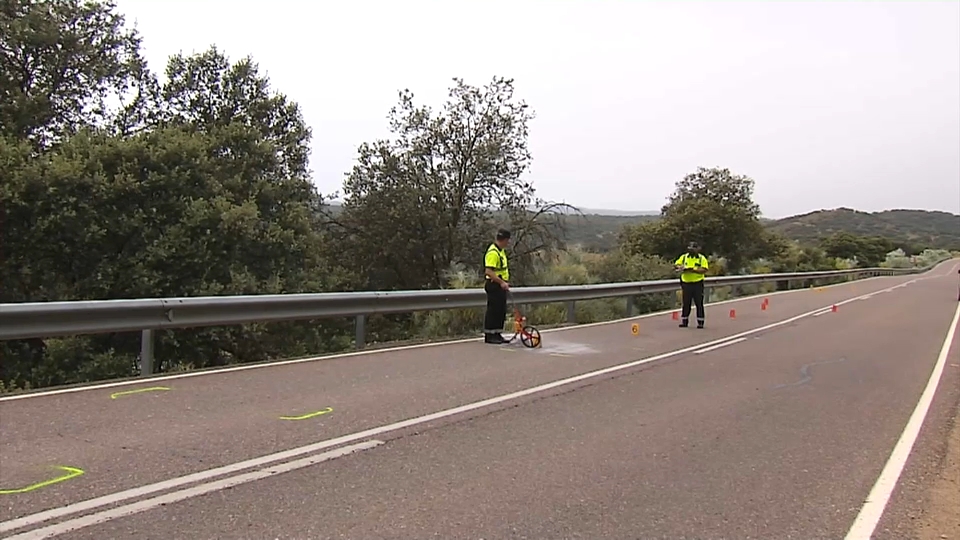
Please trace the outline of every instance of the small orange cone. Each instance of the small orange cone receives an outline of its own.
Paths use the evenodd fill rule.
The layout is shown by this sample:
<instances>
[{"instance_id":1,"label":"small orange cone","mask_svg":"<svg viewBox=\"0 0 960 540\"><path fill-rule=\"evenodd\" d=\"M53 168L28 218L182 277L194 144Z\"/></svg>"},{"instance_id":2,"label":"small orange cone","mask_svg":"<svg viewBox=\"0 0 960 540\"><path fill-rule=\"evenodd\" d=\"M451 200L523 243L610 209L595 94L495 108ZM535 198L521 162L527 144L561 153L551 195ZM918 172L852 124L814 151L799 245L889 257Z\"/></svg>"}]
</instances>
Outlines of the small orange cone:
<instances>
[{"instance_id":1,"label":"small orange cone","mask_svg":"<svg viewBox=\"0 0 960 540\"><path fill-rule=\"evenodd\" d=\"M731 309L729 313L729 315L731 319L735 319L736 317L736 311L735 309Z\"/></svg>"},{"instance_id":2,"label":"small orange cone","mask_svg":"<svg viewBox=\"0 0 960 540\"><path fill-rule=\"evenodd\" d=\"M766 302L762 302L761 305L761 311L766 311L767 307L767 303Z\"/></svg>"},{"instance_id":3,"label":"small orange cone","mask_svg":"<svg viewBox=\"0 0 960 540\"><path fill-rule=\"evenodd\" d=\"M673 312L672 313L672 320L679 320L679 313L675 311Z\"/></svg>"},{"instance_id":4,"label":"small orange cone","mask_svg":"<svg viewBox=\"0 0 960 540\"><path fill-rule=\"evenodd\" d=\"M834 313L835 313L839 310L838 309L837 305L832 305L831 311Z\"/></svg>"},{"instance_id":5,"label":"small orange cone","mask_svg":"<svg viewBox=\"0 0 960 540\"><path fill-rule=\"evenodd\" d=\"M763 303L765 306L769 306L769 298L764 298Z\"/></svg>"}]
</instances>

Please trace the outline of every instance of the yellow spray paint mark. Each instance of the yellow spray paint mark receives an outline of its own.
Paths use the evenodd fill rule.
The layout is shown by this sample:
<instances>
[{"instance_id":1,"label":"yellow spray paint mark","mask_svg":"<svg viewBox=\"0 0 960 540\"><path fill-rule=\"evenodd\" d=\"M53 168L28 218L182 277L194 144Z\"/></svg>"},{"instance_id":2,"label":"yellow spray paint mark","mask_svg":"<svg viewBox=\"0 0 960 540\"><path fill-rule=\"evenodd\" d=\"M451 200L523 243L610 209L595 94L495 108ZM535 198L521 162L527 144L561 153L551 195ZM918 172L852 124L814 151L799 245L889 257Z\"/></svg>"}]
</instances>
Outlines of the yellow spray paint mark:
<instances>
[{"instance_id":1,"label":"yellow spray paint mark","mask_svg":"<svg viewBox=\"0 0 960 540\"><path fill-rule=\"evenodd\" d=\"M125 395L141 393L155 391L167 391L171 388L159 386L155 387L142 388L133 390L118 392L111 394L110 398L115 399L118 397Z\"/></svg>"},{"instance_id":2,"label":"yellow spray paint mark","mask_svg":"<svg viewBox=\"0 0 960 540\"><path fill-rule=\"evenodd\" d=\"M559 357L569 357L572 355L561 353L550 353L550 356Z\"/></svg>"},{"instance_id":3,"label":"yellow spray paint mark","mask_svg":"<svg viewBox=\"0 0 960 540\"><path fill-rule=\"evenodd\" d=\"M29 492L68 480L84 474L83 470L78 468L65 466L55 466L54 468L65 472L65 474L52 479L36 483L22 488L14 489L0 489L0 495L15 494L20 494Z\"/></svg>"},{"instance_id":4,"label":"yellow spray paint mark","mask_svg":"<svg viewBox=\"0 0 960 540\"><path fill-rule=\"evenodd\" d=\"M279 418L283 420L302 420L311 418L329 413L333 411L333 407L328 407L322 410L311 413L306 414L299 416L280 416Z\"/></svg>"},{"instance_id":5,"label":"yellow spray paint mark","mask_svg":"<svg viewBox=\"0 0 960 540\"><path fill-rule=\"evenodd\" d=\"M639 324L635 323L631 325L631 331L632 335L636 336L639 335Z\"/></svg>"}]
</instances>

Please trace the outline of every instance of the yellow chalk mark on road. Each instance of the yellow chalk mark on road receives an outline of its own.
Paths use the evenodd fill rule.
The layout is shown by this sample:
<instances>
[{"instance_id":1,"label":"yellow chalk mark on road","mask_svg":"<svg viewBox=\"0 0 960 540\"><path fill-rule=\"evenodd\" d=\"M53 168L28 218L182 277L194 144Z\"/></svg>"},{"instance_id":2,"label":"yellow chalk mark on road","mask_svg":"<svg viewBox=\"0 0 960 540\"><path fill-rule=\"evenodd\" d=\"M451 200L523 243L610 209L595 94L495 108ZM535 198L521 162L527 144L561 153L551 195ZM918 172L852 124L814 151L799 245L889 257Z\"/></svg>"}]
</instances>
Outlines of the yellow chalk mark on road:
<instances>
[{"instance_id":1,"label":"yellow chalk mark on road","mask_svg":"<svg viewBox=\"0 0 960 540\"><path fill-rule=\"evenodd\" d=\"M572 355L561 353L550 353L550 356L561 357L569 357Z\"/></svg>"},{"instance_id":2,"label":"yellow chalk mark on road","mask_svg":"<svg viewBox=\"0 0 960 540\"><path fill-rule=\"evenodd\" d=\"M302 420L311 418L329 413L333 411L333 407L328 407L322 410L306 414L299 416L280 416L279 418L283 420Z\"/></svg>"},{"instance_id":3,"label":"yellow chalk mark on road","mask_svg":"<svg viewBox=\"0 0 960 540\"><path fill-rule=\"evenodd\" d=\"M151 387L125 391L117 392L110 395L110 399L115 399L122 396L126 395L135 394L154 391L169 391L171 388L160 386L155 387Z\"/></svg>"},{"instance_id":4,"label":"yellow chalk mark on road","mask_svg":"<svg viewBox=\"0 0 960 540\"><path fill-rule=\"evenodd\" d=\"M84 474L83 470L78 468L65 466L55 466L54 468L65 472L65 474L52 479L36 483L22 488L14 489L0 489L0 495L15 494L20 494L29 492L68 480Z\"/></svg>"}]
</instances>

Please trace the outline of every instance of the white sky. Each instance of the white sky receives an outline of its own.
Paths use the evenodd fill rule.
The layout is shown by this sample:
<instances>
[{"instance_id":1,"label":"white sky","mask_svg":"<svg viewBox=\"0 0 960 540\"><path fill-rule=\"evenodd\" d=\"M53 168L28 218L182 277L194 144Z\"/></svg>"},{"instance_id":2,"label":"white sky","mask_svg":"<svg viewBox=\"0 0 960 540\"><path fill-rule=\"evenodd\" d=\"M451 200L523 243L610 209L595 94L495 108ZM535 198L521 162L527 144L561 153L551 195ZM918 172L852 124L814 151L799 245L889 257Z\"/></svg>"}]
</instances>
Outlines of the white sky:
<instances>
[{"instance_id":1,"label":"white sky","mask_svg":"<svg viewBox=\"0 0 960 540\"><path fill-rule=\"evenodd\" d=\"M419 102L439 106L454 76L480 86L496 75L516 78L517 93L537 111L529 139L534 160L530 174L541 197L591 208L658 211L676 181L699 166L723 166L757 180L756 198L766 216L774 218L838 205L871 211L893 208L939 209L960 214L960 1L789 1L499 0L117 0L118 8L143 34L146 55L154 71L162 72L169 54L200 52L214 43L235 60L250 53L278 90L298 102L314 132L312 166L316 185L326 194L339 189L359 144L386 135L386 115L401 88L411 88Z\"/></svg>"}]
</instances>

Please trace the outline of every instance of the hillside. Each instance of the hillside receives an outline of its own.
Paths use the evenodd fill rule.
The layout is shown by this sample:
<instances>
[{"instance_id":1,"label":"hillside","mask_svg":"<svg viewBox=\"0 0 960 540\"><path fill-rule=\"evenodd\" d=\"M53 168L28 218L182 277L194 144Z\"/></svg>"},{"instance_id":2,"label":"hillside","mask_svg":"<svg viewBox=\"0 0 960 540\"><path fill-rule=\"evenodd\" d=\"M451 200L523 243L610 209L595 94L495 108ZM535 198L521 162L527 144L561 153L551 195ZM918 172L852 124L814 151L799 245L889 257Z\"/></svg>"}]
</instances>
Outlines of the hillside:
<instances>
[{"instance_id":1,"label":"hillside","mask_svg":"<svg viewBox=\"0 0 960 540\"><path fill-rule=\"evenodd\" d=\"M822 210L776 220L761 219L766 227L791 239L804 243L814 243L820 238L842 231L862 236L880 236L905 245L920 249L927 248L960 249L960 215L936 211L914 210L892 210L874 213L862 212L846 208ZM617 235L624 225L658 219L656 215L616 216L590 214L583 216L566 218L568 245L578 245L590 251L604 251L616 246Z\"/></svg>"},{"instance_id":2,"label":"hillside","mask_svg":"<svg viewBox=\"0 0 960 540\"><path fill-rule=\"evenodd\" d=\"M617 215L585 214L577 216L564 216L563 221L566 232L565 240L569 246L579 246L587 251L603 252L615 248L618 242L618 235L625 225L633 225L658 219L658 214L645 213L631 216Z\"/></svg>"},{"instance_id":3,"label":"hillside","mask_svg":"<svg viewBox=\"0 0 960 540\"><path fill-rule=\"evenodd\" d=\"M937 211L913 210L891 210L873 213L857 211L846 207L830 210L821 210L776 220L761 218L762 223L770 229L802 243L815 243L818 239L840 231L863 236L879 236L917 248L936 248L960 250L960 215ZM582 209L582 215L566 215L562 217L566 230L566 241L569 246L578 246L588 251L602 252L615 248L619 233L625 225L632 225L659 219L656 212L631 212L613 211L616 215L606 214L604 210ZM335 203L329 206L335 215L341 208Z\"/></svg>"},{"instance_id":4,"label":"hillside","mask_svg":"<svg viewBox=\"0 0 960 540\"><path fill-rule=\"evenodd\" d=\"M936 211L912 210L892 210L874 213L862 212L846 208L830 210L822 210L777 220L767 225L769 228L788 237L805 243L814 242L819 238L841 231L863 236L881 236L896 242L903 242L915 247L928 248L960 249L960 215Z\"/></svg>"}]
</instances>

